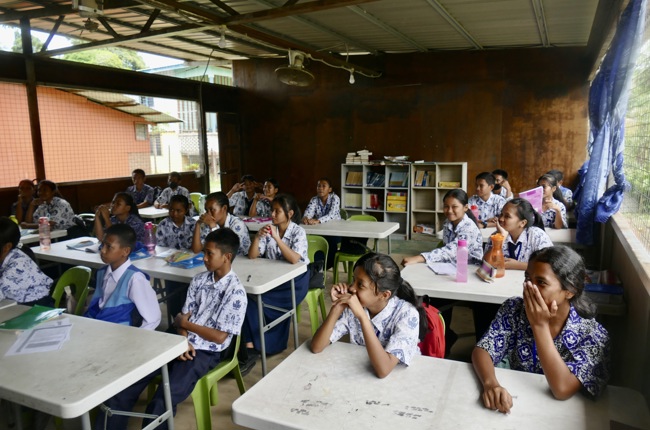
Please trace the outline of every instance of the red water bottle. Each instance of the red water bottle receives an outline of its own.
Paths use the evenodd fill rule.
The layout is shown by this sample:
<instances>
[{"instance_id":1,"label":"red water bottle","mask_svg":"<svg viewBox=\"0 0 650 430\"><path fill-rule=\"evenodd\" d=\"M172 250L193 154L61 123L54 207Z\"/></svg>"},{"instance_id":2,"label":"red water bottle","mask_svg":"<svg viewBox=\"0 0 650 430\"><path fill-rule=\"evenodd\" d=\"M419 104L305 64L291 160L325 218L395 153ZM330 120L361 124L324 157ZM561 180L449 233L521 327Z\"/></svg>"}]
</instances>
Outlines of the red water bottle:
<instances>
[{"instance_id":1,"label":"red water bottle","mask_svg":"<svg viewBox=\"0 0 650 430\"><path fill-rule=\"evenodd\" d=\"M471 205L470 208L471 211L477 221L479 221L479 213L478 206L476 205Z\"/></svg>"},{"instance_id":2,"label":"red water bottle","mask_svg":"<svg viewBox=\"0 0 650 430\"><path fill-rule=\"evenodd\" d=\"M155 255L156 238L153 229L153 222L146 222L144 226L145 232L143 241L148 253L151 255Z\"/></svg>"}]
</instances>

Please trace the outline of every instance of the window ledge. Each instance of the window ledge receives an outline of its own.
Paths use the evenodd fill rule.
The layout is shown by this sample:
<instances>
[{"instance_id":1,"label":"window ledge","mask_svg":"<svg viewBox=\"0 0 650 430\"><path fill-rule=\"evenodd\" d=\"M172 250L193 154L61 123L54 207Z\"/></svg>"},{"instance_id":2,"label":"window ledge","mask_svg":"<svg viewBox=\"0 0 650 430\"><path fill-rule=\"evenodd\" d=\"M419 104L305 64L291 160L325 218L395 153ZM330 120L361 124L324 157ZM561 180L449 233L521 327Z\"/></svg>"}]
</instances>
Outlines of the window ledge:
<instances>
[{"instance_id":1,"label":"window ledge","mask_svg":"<svg viewBox=\"0 0 650 430\"><path fill-rule=\"evenodd\" d=\"M650 294L650 254L636 236L628 222L624 214L618 213L610 218L611 225L615 234L619 239L629 258L631 263L641 278L646 288Z\"/></svg>"}]
</instances>

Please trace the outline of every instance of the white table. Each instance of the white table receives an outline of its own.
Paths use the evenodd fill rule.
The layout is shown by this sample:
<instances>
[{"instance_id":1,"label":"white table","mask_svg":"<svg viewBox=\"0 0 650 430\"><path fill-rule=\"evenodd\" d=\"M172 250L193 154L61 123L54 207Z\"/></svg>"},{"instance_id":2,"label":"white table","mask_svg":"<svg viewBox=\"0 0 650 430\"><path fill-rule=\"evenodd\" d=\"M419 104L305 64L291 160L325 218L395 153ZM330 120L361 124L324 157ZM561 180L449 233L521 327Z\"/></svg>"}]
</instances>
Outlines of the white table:
<instances>
[{"instance_id":1,"label":"white table","mask_svg":"<svg viewBox=\"0 0 650 430\"><path fill-rule=\"evenodd\" d=\"M553 243L554 244L563 244L571 246L577 245L576 238L576 229L558 229L546 228L545 231ZM489 228L485 229L480 229L482 239L484 243L489 241L491 236L496 230L496 228ZM443 230L437 231L436 237L442 240L443 236Z\"/></svg>"},{"instance_id":2,"label":"white table","mask_svg":"<svg viewBox=\"0 0 650 430\"><path fill-rule=\"evenodd\" d=\"M152 219L154 220L167 217L169 214L169 209L165 208L158 209L153 206L148 207L139 209L139 214L141 218Z\"/></svg>"},{"instance_id":3,"label":"white table","mask_svg":"<svg viewBox=\"0 0 650 430\"><path fill-rule=\"evenodd\" d=\"M81 416L83 429L90 429L89 411L153 371L162 368L164 381L168 380L166 365L187 350L187 342L184 337L161 332L150 331L66 314L73 324L69 342L65 342L61 350L5 357L6 352L16 339L16 333L12 331L0 331L0 397L24 406L36 409L55 416L68 419ZM0 309L0 322L23 313L28 307L19 305ZM171 406L171 398L167 388L166 393L167 412L163 416L168 418L173 429L173 416Z\"/></svg>"},{"instance_id":4,"label":"white table","mask_svg":"<svg viewBox=\"0 0 650 430\"><path fill-rule=\"evenodd\" d=\"M507 270L504 277L495 279L494 283L487 283L477 276L475 272L477 266L469 266L468 283L457 283L454 275L437 275L425 264L413 264L405 267L401 272L402 277L411 284L417 295L427 295L431 297L465 301L500 304L510 297L522 295L524 278L524 271L518 270Z\"/></svg>"},{"instance_id":5,"label":"white table","mask_svg":"<svg viewBox=\"0 0 650 430\"><path fill-rule=\"evenodd\" d=\"M645 429L650 428L650 416L642 394L629 389L609 386L601 398L595 402L578 393L569 400L559 401L553 398L544 376L505 369L496 369L498 380L512 394L514 405L509 416L484 408L480 399L480 385L471 364L422 356L415 357L410 367L398 365L385 379L378 379L372 372L365 347L339 342L332 344L319 354L312 354L308 348L308 341L233 403L233 420L236 424L255 429L275 430L284 429L367 429L377 430L402 429L406 430L435 429L570 429L609 430L611 419Z\"/></svg>"},{"instance_id":6,"label":"white table","mask_svg":"<svg viewBox=\"0 0 650 430\"><path fill-rule=\"evenodd\" d=\"M39 238L38 229L30 229L36 231L33 233L22 235L21 233L20 243L25 244L29 244L39 242ZM67 231L60 229L55 229L50 231L50 237L52 240L60 238L67 236Z\"/></svg>"},{"instance_id":7,"label":"white table","mask_svg":"<svg viewBox=\"0 0 650 430\"><path fill-rule=\"evenodd\" d=\"M285 314L269 324L260 324L261 350L263 374L266 374L266 359L264 333L288 318L293 318L294 330L294 345L298 346L298 338L296 305L294 278L306 272L308 266L304 263L290 264L284 261L259 258L254 260L239 255L233 262L233 269L240 279L247 293L255 296L258 304L260 322L264 321L262 294L271 290L290 280L292 292L292 309L284 309ZM104 265L98 253L89 253L82 250L72 250L67 248L66 244L75 244L81 241L97 239L86 237L56 243L47 251L34 249L34 253L39 260L45 260L74 265L82 265L96 269ZM189 283L195 275L206 270L203 265L190 269L177 268L169 265L161 258L147 258L134 261L133 265L142 270L154 278L171 281ZM156 247L157 255L169 249L168 248Z\"/></svg>"},{"instance_id":8,"label":"white table","mask_svg":"<svg viewBox=\"0 0 650 430\"><path fill-rule=\"evenodd\" d=\"M391 254L391 239L390 235L399 229L399 223L395 222L352 221L348 220L334 220L321 224L307 225L301 224L307 234L326 236L336 236L354 238L359 238L382 239L387 238L388 242L388 254Z\"/></svg>"}]
</instances>

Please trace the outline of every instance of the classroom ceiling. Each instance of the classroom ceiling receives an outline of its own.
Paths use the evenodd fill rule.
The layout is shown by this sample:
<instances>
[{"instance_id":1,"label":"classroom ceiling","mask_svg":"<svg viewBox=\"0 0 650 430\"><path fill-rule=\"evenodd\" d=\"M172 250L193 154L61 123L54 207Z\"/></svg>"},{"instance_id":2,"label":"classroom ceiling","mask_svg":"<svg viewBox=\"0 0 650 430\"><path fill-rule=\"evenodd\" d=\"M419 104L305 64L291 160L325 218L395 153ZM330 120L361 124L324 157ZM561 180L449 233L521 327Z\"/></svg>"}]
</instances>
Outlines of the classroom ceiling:
<instances>
[{"instance_id":1,"label":"classroom ceiling","mask_svg":"<svg viewBox=\"0 0 650 430\"><path fill-rule=\"evenodd\" d=\"M586 46L592 32L599 0L183 0L72 0L81 4L82 11L73 8L70 0L0 0L0 24L19 26L22 19L28 18L32 29L80 38L81 43L68 48L50 49L48 44L38 55L52 56L99 47L119 46L190 61L205 60L210 56L217 65L238 59L287 56L287 49L300 50L315 58L341 64L355 61L353 55L370 54L421 52L444 50L486 50L490 49Z\"/></svg>"}]
</instances>

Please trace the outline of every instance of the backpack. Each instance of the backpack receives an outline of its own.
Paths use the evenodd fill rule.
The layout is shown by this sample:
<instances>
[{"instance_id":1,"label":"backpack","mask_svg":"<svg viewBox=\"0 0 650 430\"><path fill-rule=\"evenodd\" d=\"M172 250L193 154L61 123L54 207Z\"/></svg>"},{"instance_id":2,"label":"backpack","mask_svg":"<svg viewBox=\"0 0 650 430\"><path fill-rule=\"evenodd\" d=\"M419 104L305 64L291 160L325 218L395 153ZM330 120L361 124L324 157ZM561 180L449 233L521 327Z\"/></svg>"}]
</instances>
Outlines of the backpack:
<instances>
[{"instance_id":1,"label":"backpack","mask_svg":"<svg viewBox=\"0 0 650 430\"><path fill-rule=\"evenodd\" d=\"M422 355L440 358L444 358L445 354L445 326L438 309L430 304L430 300L428 296L422 296L422 305L425 311L427 321L428 331L418 345L422 354Z\"/></svg>"}]
</instances>

